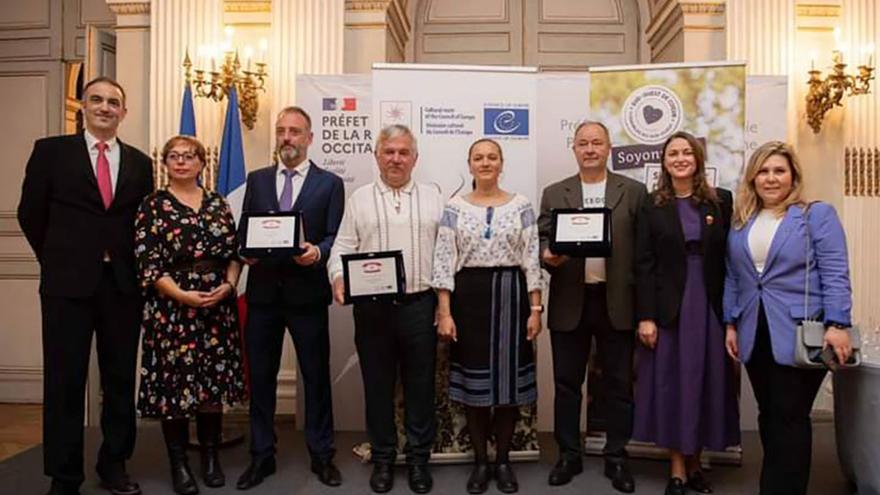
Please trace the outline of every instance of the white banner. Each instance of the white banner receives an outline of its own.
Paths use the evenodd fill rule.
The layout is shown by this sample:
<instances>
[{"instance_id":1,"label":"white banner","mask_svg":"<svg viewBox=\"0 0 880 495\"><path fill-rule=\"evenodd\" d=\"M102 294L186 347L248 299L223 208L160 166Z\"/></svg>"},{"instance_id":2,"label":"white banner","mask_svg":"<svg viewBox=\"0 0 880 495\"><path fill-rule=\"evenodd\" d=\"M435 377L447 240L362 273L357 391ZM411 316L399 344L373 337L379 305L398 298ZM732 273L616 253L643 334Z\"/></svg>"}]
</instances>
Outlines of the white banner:
<instances>
[{"instance_id":1,"label":"white banner","mask_svg":"<svg viewBox=\"0 0 880 495\"><path fill-rule=\"evenodd\" d=\"M546 186L577 173L578 167L572 149L574 131L581 122L590 119L589 113L590 73L567 73L565 74L539 74L537 81L537 152L538 160L537 183L538 198Z\"/></svg>"},{"instance_id":2,"label":"white banner","mask_svg":"<svg viewBox=\"0 0 880 495\"><path fill-rule=\"evenodd\" d=\"M349 75L298 75L297 80L297 103L311 115L314 139L309 151L310 158L319 166L335 173L344 179L347 198L358 187L374 180L376 168L373 148L376 138L372 123L371 77L368 73ZM363 407L363 388L354 341L354 330L351 307L333 304L329 310L331 374L335 429L342 431L362 431L366 428ZM297 417L304 418L304 400L296 400ZM304 397L301 380L297 380L297 397ZM297 421L297 427L301 430L305 422Z\"/></svg>"},{"instance_id":3,"label":"white banner","mask_svg":"<svg viewBox=\"0 0 880 495\"><path fill-rule=\"evenodd\" d=\"M373 102L377 123L376 130L391 124L407 125L418 138L419 158L414 175L418 181L437 184L447 197L471 190L472 179L467 166L467 149L473 141L485 137L494 139L501 144L504 156L503 189L524 194L534 203L537 199L536 182L535 82L536 68L414 65L410 64L375 64L373 71Z\"/></svg>"},{"instance_id":4,"label":"white banner","mask_svg":"<svg viewBox=\"0 0 880 495\"><path fill-rule=\"evenodd\" d=\"M745 148L745 163L747 164L750 157L754 150L762 144L772 140L787 141L787 103L788 93L787 76L746 76L746 99Z\"/></svg>"},{"instance_id":5,"label":"white banner","mask_svg":"<svg viewBox=\"0 0 880 495\"><path fill-rule=\"evenodd\" d=\"M371 181L374 177L376 167L373 152L375 137L372 120L371 77L368 73L351 75L297 75L297 103L311 115L314 140L309 150L310 158L319 166L335 173L343 178L346 188L346 196L350 195L356 188Z\"/></svg>"}]
</instances>

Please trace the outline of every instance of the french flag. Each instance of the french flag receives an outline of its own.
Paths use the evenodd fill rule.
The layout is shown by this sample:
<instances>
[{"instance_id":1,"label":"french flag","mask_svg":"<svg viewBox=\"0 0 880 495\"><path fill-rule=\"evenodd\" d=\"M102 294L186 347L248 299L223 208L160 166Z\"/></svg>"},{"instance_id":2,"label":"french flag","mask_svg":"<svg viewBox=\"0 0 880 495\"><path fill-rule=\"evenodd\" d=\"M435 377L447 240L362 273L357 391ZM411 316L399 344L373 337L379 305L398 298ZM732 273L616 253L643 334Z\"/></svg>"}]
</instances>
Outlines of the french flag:
<instances>
[{"instance_id":1,"label":"french flag","mask_svg":"<svg viewBox=\"0 0 880 495\"><path fill-rule=\"evenodd\" d=\"M220 152L218 174L216 185L216 191L226 197L237 225L240 220L246 184L246 173L237 92L234 84L228 96L228 103ZM243 331L246 320L247 312L244 294L246 285L247 268L243 267L242 273L239 279L238 289L239 297L238 302L240 322Z\"/></svg>"}]
</instances>

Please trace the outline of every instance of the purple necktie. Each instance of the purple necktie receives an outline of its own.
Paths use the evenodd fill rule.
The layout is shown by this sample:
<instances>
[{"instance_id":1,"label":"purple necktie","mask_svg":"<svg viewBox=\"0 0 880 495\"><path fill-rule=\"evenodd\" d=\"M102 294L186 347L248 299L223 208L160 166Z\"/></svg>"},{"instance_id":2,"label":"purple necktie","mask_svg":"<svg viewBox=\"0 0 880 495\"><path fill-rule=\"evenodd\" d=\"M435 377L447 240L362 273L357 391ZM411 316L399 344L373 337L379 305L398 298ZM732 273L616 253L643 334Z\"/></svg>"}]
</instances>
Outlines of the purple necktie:
<instances>
[{"instance_id":1,"label":"purple necktie","mask_svg":"<svg viewBox=\"0 0 880 495\"><path fill-rule=\"evenodd\" d=\"M285 169L281 172L285 176L285 180L279 201L279 207L281 211L291 211L293 207L293 189L292 178L297 172L294 170Z\"/></svg>"}]
</instances>

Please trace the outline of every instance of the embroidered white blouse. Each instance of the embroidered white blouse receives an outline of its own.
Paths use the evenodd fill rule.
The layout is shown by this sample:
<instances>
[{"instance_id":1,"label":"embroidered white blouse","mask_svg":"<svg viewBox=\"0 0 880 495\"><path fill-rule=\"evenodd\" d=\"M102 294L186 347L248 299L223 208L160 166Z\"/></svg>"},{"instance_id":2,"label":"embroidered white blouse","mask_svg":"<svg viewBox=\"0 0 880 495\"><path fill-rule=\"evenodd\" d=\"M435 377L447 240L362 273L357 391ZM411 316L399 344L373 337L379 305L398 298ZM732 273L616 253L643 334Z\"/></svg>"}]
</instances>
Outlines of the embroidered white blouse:
<instances>
[{"instance_id":1,"label":"embroidered white blouse","mask_svg":"<svg viewBox=\"0 0 880 495\"><path fill-rule=\"evenodd\" d=\"M407 293L421 292L430 289L434 246L443 206L443 198L438 187L430 184L422 184L411 181L397 191L389 187L379 179L357 189L348 200L343 218L328 261L328 270L331 283L336 278L342 276L343 269L341 259L342 254L392 250L401 250L403 254Z\"/></svg>"},{"instance_id":2,"label":"embroidered white blouse","mask_svg":"<svg viewBox=\"0 0 880 495\"><path fill-rule=\"evenodd\" d=\"M472 204L460 196L453 197L445 206L439 229L434 254L432 284L433 288L454 290L454 275L463 267L486 267L519 266L525 274L528 291L541 290L543 286L539 257L539 240L534 210L528 199L523 195L515 194L511 201L496 207L485 207Z\"/></svg>"}]
</instances>

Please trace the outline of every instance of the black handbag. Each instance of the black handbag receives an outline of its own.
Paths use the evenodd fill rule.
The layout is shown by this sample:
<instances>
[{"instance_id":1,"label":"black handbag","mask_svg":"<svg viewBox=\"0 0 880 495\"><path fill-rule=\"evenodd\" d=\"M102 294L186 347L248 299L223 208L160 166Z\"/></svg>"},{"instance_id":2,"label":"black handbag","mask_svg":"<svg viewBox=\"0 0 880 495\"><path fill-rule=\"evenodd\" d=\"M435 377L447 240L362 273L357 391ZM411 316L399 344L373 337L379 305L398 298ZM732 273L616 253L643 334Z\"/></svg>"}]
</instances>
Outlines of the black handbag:
<instances>
[{"instance_id":1,"label":"black handbag","mask_svg":"<svg viewBox=\"0 0 880 495\"><path fill-rule=\"evenodd\" d=\"M796 333L794 355L794 367L808 369L820 369L829 367L822 355L824 344L824 334L826 330L823 322L813 318L809 310L809 288L811 257L811 238L808 220L809 204L803 209L806 237L806 261L804 299L805 318L796 326ZM849 332L852 354L850 360L845 363L835 363L837 367L846 368L855 367L861 365L861 336L858 327L854 325L844 330Z\"/></svg>"}]
</instances>

